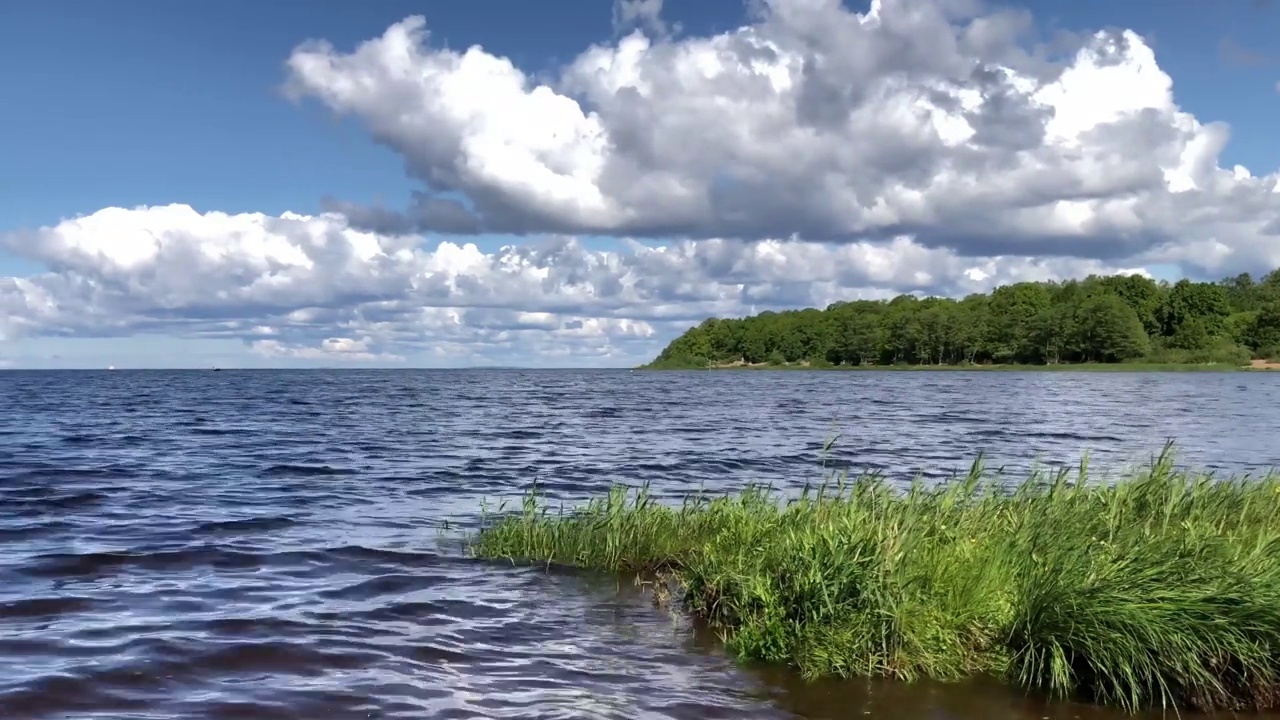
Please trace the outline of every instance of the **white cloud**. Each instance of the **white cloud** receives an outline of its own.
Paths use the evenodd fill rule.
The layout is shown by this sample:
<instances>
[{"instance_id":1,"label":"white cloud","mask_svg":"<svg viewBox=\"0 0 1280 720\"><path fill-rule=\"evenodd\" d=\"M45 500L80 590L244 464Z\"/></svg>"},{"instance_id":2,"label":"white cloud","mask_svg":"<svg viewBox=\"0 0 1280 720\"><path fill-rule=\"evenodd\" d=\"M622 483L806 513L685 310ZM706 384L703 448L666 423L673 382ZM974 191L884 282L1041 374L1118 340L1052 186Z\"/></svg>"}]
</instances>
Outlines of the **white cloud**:
<instances>
[{"instance_id":1,"label":"white cloud","mask_svg":"<svg viewBox=\"0 0 1280 720\"><path fill-rule=\"evenodd\" d=\"M403 362L405 357L391 353L378 353L369 351L370 338L358 340L349 338L326 338L317 346L287 345L277 340L255 340L250 345L253 352L268 358L289 358L313 360L333 360L341 362Z\"/></svg>"},{"instance_id":2,"label":"white cloud","mask_svg":"<svg viewBox=\"0 0 1280 720\"><path fill-rule=\"evenodd\" d=\"M1219 167L1219 155L1230 134L1224 124L1200 122L1175 104L1171 82L1144 39L1131 31L1100 31L1067 47L1031 44L1032 19L1023 11L964 12L979 2L876 0L865 15L846 10L838 0L762 0L754 22L718 35L654 41L638 30L612 44L587 47L549 84L540 84L504 58L475 46L460 52L431 46L424 17L407 18L349 52L318 42L298 47L288 60L292 92L317 98L336 112L356 116L429 187L404 216L342 205L360 224L466 230L758 238L800 236L845 242L908 233L924 245L977 255L1016 253L1115 258L1155 249L1190 262L1185 243L1212 241L1225 248L1199 265L1212 269L1262 266L1279 262L1280 201L1276 176ZM627 4L632 20L657 15L658 3ZM461 191L474 206L474 211L431 191Z\"/></svg>"},{"instance_id":3,"label":"white cloud","mask_svg":"<svg viewBox=\"0 0 1280 720\"><path fill-rule=\"evenodd\" d=\"M591 363L628 364L653 354L672 335L707 315L735 315L763 309L825 304L850 297L885 297L906 291L963 294L1014 280L1064 277L1115 270L1117 266L1083 259L1015 257L965 258L946 248L929 248L907 238L839 244L772 240L744 242L717 239L673 242L658 246L626 241L619 250L592 250L564 236L483 252L473 243L438 242L433 248L420 237L378 234L352 228L344 216L332 213L318 216L204 213L184 205L128 209L111 208L1 240L9 249L40 260L50 270L30 277L0 279L1 334L18 335L117 336L145 333L239 339L261 357L329 362L395 362L415 358L529 363L532 358L568 357Z\"/></svg>"}]
</instances>

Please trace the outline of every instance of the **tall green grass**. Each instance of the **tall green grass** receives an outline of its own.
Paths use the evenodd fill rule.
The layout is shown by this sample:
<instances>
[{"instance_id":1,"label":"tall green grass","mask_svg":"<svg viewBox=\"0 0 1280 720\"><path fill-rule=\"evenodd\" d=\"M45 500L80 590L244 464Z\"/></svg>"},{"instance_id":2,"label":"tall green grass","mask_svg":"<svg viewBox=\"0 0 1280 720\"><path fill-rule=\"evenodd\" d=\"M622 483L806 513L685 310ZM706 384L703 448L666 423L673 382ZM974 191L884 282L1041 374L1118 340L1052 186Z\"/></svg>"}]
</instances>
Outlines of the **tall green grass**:
<instances>
[{"instance_id":1,"label":"tall green grass","mask_svg":"<svg viewBox=\"0 0 1280 720\"><path fill-rule=\"evenodd\" d=\"M790 500L757 486L733 496L692 496L678 506L658 503L645 488L632 492L620 487L578 509L556 511L535 491L519 511L488 516L469 544L476 557L577 566L618 573L665 572L678 579L683 607L711 622L740 660L790 664L808 676L873 674L901 678L957 679L975 674L994 674L1024 688L1058 697L1082 698L1123 708L1265 709L1278 706L1280 684L1280 476L1223 479L1176 469L1168 447L1148 465L1112 483L1091 482L1086 463L1071 472L1036 474L1012 489L975 462L968 473L942 485L895 488L881 476L837 477Z\"/></svg>"}]
</instances>

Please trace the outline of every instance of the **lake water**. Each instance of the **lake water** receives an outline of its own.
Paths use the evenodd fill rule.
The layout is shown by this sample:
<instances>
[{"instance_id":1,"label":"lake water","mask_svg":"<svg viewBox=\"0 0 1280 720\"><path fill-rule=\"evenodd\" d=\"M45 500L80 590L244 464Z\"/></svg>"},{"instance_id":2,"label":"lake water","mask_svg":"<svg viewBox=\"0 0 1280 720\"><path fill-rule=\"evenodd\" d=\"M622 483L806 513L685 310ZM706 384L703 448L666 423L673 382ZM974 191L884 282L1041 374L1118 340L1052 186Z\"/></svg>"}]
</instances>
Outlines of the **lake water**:
<instances>
[{"instance_id":1,"label":"lake water","mask_svg":"<svg viewBox=\"0 0 1280 720\"><path fill-rule=\"evenodd\" d=\"M1034 461L1075 463L1086 449L1099 470L1142 462L1173 437L1185 464L1242 472L1280 466L1280 373L1207 374L830 372L635 373L627 371L354 371L0 372L0 718L205 718L338 720L349 718L824 718L877 716L969 720L1118 717L1098 709L1068 704L1045 705L990 683L900 685L868 681L805 683L783 671L735 666L706 632L650 604L634 588L588 575L519 568L467 559L456 534L475 524L482 502L516 498L534 482L568 501L588 497L616 482L650 482L657 493L673 497L701 487L720 491L759 481L792 488L820 479L822 442L839 434L828 463L907 477L963 469L980 450L991 464L1024 469Z\"/></svg>"}]
</instances>

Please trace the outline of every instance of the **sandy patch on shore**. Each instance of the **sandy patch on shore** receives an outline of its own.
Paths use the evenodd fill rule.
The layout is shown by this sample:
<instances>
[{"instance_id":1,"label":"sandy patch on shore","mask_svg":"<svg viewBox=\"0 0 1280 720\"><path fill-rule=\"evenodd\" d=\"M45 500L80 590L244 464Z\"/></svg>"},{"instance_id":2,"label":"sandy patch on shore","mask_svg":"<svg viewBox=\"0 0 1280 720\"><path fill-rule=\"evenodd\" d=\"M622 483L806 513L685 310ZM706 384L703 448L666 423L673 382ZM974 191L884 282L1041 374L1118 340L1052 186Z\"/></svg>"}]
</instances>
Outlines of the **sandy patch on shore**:
<instances>
[{"instance_id":1,"label":"sandy patch on shore","mask_svg":"<svg viewBox=\"0 0 1280 720\"><path fill-rule=\"evenodd\" d=\"M1251 361L1250 368L1257 370L1280 370L1280 361L1257 359Z\"/></svg>"}]
</instances>

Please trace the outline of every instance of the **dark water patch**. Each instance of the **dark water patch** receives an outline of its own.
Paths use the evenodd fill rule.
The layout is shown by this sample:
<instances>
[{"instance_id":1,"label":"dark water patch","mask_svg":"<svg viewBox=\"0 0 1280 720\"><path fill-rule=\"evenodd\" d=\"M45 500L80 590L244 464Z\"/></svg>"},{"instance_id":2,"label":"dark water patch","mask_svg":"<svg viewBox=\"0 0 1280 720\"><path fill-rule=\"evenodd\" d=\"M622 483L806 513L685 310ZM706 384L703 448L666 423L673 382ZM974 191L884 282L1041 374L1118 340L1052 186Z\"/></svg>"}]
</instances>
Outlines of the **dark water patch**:
<instances>
[{"instance_id":1,"label":"dark water patch","mask_svg":"<svg viewBox=\"0 0 1280 720\"><path fill-rule=\"evenodd\" d=\"M95 442L99 440L99 436L80 434L74 434L76 435L63 436L62 442L73 445L82 444L87 444Z\"/></svg>"},{"instance_id":2,"label":"dark water patch","mask_svg":"<svg viewBox=\"0 0 1280 720\"><path fill-rule=\"evenodd\" d=\"M364 622L409 621L424 623L430 623L436 620L446 624L460 618L473 619L485 618L500 619L505 615L505 609L487 605L458 599L452 600L442 598L431 600L390 602L355 615Z\"/></svg>"},{"instance_id":3,"label":"dark water patch","mask_svg":"<svg viewBox=\"0 0 1280 720\"><path fill-rule=\"evenodd\" d=\"M339 600L362 600L374 598L384 595L399 595L431 587L439 582L440 578L422 574L389 574L363 580L353 585L322 591L321 595L326 599Z\"/></svg>"},{"instance_id":4,"label":"dark water patch","mask_svg":"<svg viewBox=\"0 0 1280 720\"><path fill-rule=\"evenodd\" d=\"M161 549L145 551L106 551L82 553L52 553L33 556L19 571L32 577L61 578L93 577L138 570L153 572L179 571L203 567L219 569L251 569L294 560L309 560L313 563L334 562L325 552L250 552L213 546L167 550Z\"/></svg>"},{"instance_id":5,"label":"dark water patch","mask_svg":"<svg viewBox=\"0 0 1280 720\"><path fill-rule=\"evenodd\" d=\"M61 553L52 553L33 556L21 571L33 577L66 578L94 576L114 572L131 565L154 570L189 566L198 553L182 551L139 554L123 552Z\"/></svg>"},{"instance_id":6,"label":"dark water patch","mask_svg":"<svg viewBox=\"0 0 1280 720\"><path fill-rule=\"evenodd\" d=\"M5 477L6 484L21 485L31 485L27 490L33 492L37 491L53 494L57 489L41 483L58 482L62 483L75 482L90 482L100 480L127 479L132 477L128 469L109 464L94 463L94 467L78 467L65 464L42 463L38 467L18 469ZM93 458L86 457L85 461L92 462Z\"/></svg>"},{"instance_id":7,"label":"dark water patch","mask_svg":"<svg viewBox=\"0 0 1280 720\"><path fill-rule=\"evenodd\" d=\"M0 653L12 656L22 656L43 657L60 653L61 648L60 643L54 641L7 637L0 635Z\"/></svg>"},{"instance_id":8,"label":"dark water patch","mask_svg":"<svg viewBox=\"0 0 1280 720\"><path fill-rule=\"evenodd\" d=\"M6 543L37 539L43 536L48 536L59 532L59 529L50 525L40 524L29 524L16 526L11 523L8 527L0 527L0 543Z\"/></svg>"},{"instance_id":9,"label":"dark water patch","mask_svg":"<svg viewBox=\"0 0 1280 720\"><path fill-rule=\"evenodd\" d=\"M786 673L758 669L754 671L765 687L760 694L796 716L814 720L841 720L852 717L919 718L975 718L1034 720L1149 720L1162 716L1157 712L1132 716L1116 711L1074 702L1047 703L1042 699L1026 695L992 679L967 680L955 683L915 682L910 684L880 680L804 681ZM1205 716L1183 713L1183 718L1201 718Z\"/></svg>"},{"instance_id":10,"label":"dark water patch","mask_svg":"<svg viewBox=\"0 0 1280 720\"><path fill-rule=\"evenodd\" d=\"M146 699L135 699L93 683L91 679L77 674L73 667L68 673L43 677L10 690L0 692L0 717L22 718L27 719L81 717L80 713L95 714L141 710L151 705Z\"/></svg>"},{"instance_id":11,"label":"dark water patch","mask_svg":"<svg viewBox=\"0 0 1280 720\"><path fill-rule=\"evenodd\" d=\"M1061 440L1073 442L1105 445L1123 442L1123 439L1115 435L1072 432L1040 432L1027 430L1020 433L1025 437L1038 439Z\"/></svg>"},{"instance_id":12,"label":"dark water patch","mask_svg":"<svg viewBox=\"0 0 1280 720\"><path fill-rule=\"evenodd\" d=\"M186 623L183 627L187 632L198 634L211 634L220 638L240 640L250 638L263 639L287 637L292 638L305 638L324 629L312 623L291 619L267 616L248 618L216 618L209 620Z\"/></svg>"},{"instance_id":13,"label":"dark water patch","mask_svg":"<svg viewBox=\"0 0 1280 720\"><path fill-rule=\"evenodd\" d=\"M447 487L432 483L428 484L421 478L401 478L399 484L405 488L404 492L408 495L417 498L426 498L436 496L447 496L456 491L451 490ZM503 486L502 479L498 477L486 477L482 478L473 478L468 481L468 490L484 492L486 490L499 488Z\"/></svg>"},{"instance_id":14,"label":"dark water patch","mask_svg":"<svg viewBox=\"0 0 1280 720\"><path fill-rule=\"evenodd\" d=\"M229 535L264 532L286 529L297 524L298 521L288 517L278 516L269 516L230 520L205 522L198 525L191 531L195 534L202 535Z\"/></svg>"},{"instance_id":15,"label":"dark water patch","mask_svg":"<svg viewBox=\"0 0 1280 720\"><path fill-rule=\"evenodd\" d=\"M261 474L265 477L296 477L319 476L353 475L357 471L346 468L338 468L327 465L281 464L266 467Z\"/></svg>"},{"instance_id":16,"label":"dark water patch","mask_svg":"<svg viewBox=\"0 0 1280 720\"><path fill-rule=\"evenodd\" d=\"M81 492L61 495L44 494L40 497L12 497L8 492L0 496L0 512L8 512L27 515L79 510L104 503L112 499L108 493L96 491Z\"/></svg>"},{"instance_id":17,"label":"dark water patch","mask_svg":"<svg viewBox=\"0 0 1280 720\"><path fill-rule=\"evenodd\" d=\"M447 564L460 564L465 566L469 561L453 558L444 558L432 552L404 551L365 547L360 545L345 545L324 550L325 554L334 558L353 562L374 564L375 566L413 568L432 568Z\"/></svg>"},{"instance_id":18,"label":"dark water patch","mask_svg":"<svg viewBox=\"0 0 1280 720\"><path fill-rule=\"evenodd\" d=\"M193 427L190 431L191 434L217 437L222 436L253 435L253 430L246 428L222 427Z\"/></svg>"},{"instance_id":19,"label":"dark water patch","mask_svg":"<svg viewBox=\"0 0 1280 720\"><path fill-rule=\"evenodd\" d=\"M86 597L64 596L60 597L31 597L4 602L0 602L0 622L17 619L53 618L61 615L88 611L103 604L95 599Z\"/></svg>"},{"instance_id":20,"label":"dark water patch","mask_svg":"<svg viewBox=\"0 0 1280 720\"><path fill-rule=\"evenodd\" d=\"M277 702L222 701L199 705L199 717L212 720L293 720L299 717L298 713L301 709L296 702L281 701ZM318 701L318 707L326 708L325 712L331 712L336 703L345 704L346 697L333 693ZM334 698L340 698L335 704ZM375 714L367 717L377 717ZM347 711L352 710L348 706Z\"/></svg>"},{"instance_id":21,"label":"dark water patch","mask_svg":"<svg viewBox=\"0 0 1280 720\"><path fill-rule=\"evenodd\" d=\"M523 429L511 429L509 430L498 430L488 433L489 437L505 440L538 440L543 434L537 430Z\"/></svg>"},{"instance_id":22,"label":"dark water patch","mask_svg":"<svg viewBox=\"0 0 1280 720\"><path fill-rule=\"evenodd\" d=\"M371 651L357 652L319 649L308 643L288 642L275 639L267 641L204 644L204 649L182 664L170 663L170 668L176 673L188 668L225 675L284 674L309 677L320 677L330 672L355 670L375 664L380 661L380 654Z\"/></svg>"}]
</instances>

